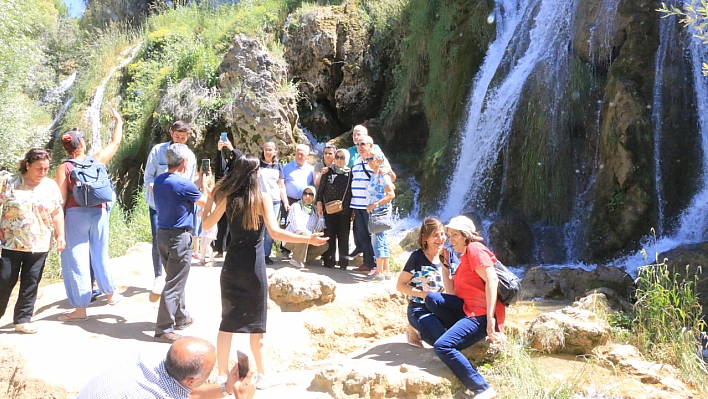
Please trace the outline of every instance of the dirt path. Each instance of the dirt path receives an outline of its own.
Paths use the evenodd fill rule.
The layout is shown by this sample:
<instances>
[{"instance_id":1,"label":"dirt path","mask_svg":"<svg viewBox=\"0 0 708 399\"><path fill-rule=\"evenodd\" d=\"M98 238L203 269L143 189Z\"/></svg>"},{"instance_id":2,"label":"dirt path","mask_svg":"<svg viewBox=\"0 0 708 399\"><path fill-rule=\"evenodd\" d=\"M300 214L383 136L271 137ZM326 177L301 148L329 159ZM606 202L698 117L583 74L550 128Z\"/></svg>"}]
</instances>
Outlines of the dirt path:
<instances>
[{"instance_id":1,"label":"dirt path","mask_svg":"<svg viewBox=\"0 0 708 399\"><path fill-rule=\"evenodd\" d=\"M111 260L117 284L124 290L125 299L113 307L108 305L103 295L88 308L89 321L77 323L64 323L57 320L58 315L71 309L62 283L47 285L40 289L33 320L40 332L33 335L15 334L12 323L13 297L6 313L0 320L0 344L5 375L0 375L0 396L12 396L5 391L15 363L24 362L22 378L36 381L26 387L25 397L73 397L94 375L116 364L133 362L140 355L163 356L169 345L152 342L158 304L148 302L148 293L152 283L152 271L149 247L143 246L140 251ZM297 312L283 312L272 302L268 315L268 332L266 336L268 367L279 373L285 382L282 386L259 392L258 398L280 398L284 397L315 398L331 397L325 393L308 390L317 369L353 357L377 359L384 365L392 360L390 353L395 349L395 363L421 363L419 350L406 345L402 335L377 343L380 353L371 349L371 344L380 337L376 332L357 336L340 332L347 326L327 332L328 322L347 313L356 312L363 297L377 293L388 294L396 282L374 283L363 280L363 274L311 266L302 273L317 273L327 275L337 282L337 297L334 303ZM221 269L219 261L217 267L209 268L193 266L187 284L187 305L196 322L182 334L201 337L215 343L220 319L219 274ZM247 335L235 335L232 352L237 348L249 352ZM40 387L36 379L57 387L56 396L45 396L46 387ZM341 339L333 349L317 341L321 331L322 340ZM401 334L400 324L393 324L387 335ZM288 267L284 262L276 262L272 269ZM366 308L376 305L361 303ZM320 348L313 348L313 342L319 344ZM37 386L36 392L32 393L32 386Z\"/></svg>"}]
</instances>

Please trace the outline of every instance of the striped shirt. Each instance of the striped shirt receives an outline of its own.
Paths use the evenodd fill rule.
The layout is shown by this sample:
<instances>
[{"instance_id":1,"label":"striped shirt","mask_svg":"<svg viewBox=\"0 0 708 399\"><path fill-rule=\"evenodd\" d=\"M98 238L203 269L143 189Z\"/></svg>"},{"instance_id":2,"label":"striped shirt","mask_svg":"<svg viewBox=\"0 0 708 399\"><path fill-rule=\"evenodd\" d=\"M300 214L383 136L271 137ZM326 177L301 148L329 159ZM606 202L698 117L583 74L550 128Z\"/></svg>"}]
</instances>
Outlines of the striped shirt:
<instances>
[{"instance_id":1,"label":"striped shirt","mask_svg":"<svg viewBox=\"0 0 708 399\"><path fill-rule=\"evenodd\" d=\"M366 162L361 157L357 157L352 168L353 179L351 185L352 196L350 206L353 209L365 209L369 203L368 200L368 193L367 189L370 179L369 175L373 175L373 172ZM364 167L369 174L368 176L365 172Z\"/></svg>"}]
</instances>

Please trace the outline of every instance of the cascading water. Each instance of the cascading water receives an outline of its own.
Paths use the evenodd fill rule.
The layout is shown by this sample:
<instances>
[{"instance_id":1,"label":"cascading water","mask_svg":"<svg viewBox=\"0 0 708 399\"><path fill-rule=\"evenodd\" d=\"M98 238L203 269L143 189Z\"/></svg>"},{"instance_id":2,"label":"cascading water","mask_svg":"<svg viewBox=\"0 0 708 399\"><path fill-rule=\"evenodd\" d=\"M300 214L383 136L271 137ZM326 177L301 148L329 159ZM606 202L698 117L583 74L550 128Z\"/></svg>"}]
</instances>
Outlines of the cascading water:
<instances>
[{"instance_id":1,"label":"cascading water","mask_svg":"<svg viewBox=\"0 0 708 399\"><path fill-rule=\"evenodd\" d=\"M85 120L91 124L91 150L89 155L93 154L102 148L100 111L106 86L115 72L122 69L131 62L141 47L142 43L138 43L130 52L128 56L121 61L117 66L112 69L104 79L96 90L96 91L85 116Z\"/></svg>"},{"instance_id":2,"label":"cascading water","mask_svg":"<svg viewBox=\"0 0 708 399\"><path fill-rule=\"evenodd\" d=\"M474 82L456 166L448 186L457 188L454 195L449 195L444 204L441 214L443 221L463 212L470 205L480 205L482 201L480 190L489 185L489 172L508 137L512 120L525 83L533 71L541 62L548 61L551 66L566 52L572 36L571 28L577 6L577 0L532 0L519 3L508 0L498 0L495 10L497 24L497 37L487 52L484 63ZM523 27L527 35L517 31L517 27ZM497 83L492 87L493 80Z\"/></svg>"}]
</instances>

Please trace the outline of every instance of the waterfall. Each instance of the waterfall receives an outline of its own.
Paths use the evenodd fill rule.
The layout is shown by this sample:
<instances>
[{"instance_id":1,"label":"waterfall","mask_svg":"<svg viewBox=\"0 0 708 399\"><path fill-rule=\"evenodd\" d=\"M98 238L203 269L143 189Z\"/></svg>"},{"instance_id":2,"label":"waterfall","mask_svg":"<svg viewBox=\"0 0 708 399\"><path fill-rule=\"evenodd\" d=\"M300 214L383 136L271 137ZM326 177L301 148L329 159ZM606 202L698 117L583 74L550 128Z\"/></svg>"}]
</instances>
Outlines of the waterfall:
<instances>
[{"instance_id":1,"label":"waterfall","mask_svg":"<svg viewBox=\"0 0 708 399\"><path fill-rule=\"evenodd\" d=\"M91 102L89 107L86 112L85 120L90 123L91 129L91 150L89 155L92 155L102 148L100 111L106 86L115 72L124 68L135 56L143 43L138 43L130 52L128 56L123 59L118 65L112 68L96 90L94 97Z\"/></svg>"},{"instance_id":2,"label":"waterfall","mask_svg":"<svg viewBox=\"0 0 708 399\"><path fill-rule=\"evenodd\" d=\"M612 47L609 39L614 35L614 31L616 22L617 8L620 0L603 0L598 13L595 19L595 23L590 30L589 48L590 58L597 63L601 63L607 66L611 63L612 55Z\"/></svg>"},{"instance_id":3,"label":"waterfall","mask_svg":"<svg viewBox=\"0 0 708 399\"><path fill-rule=\"evenodd\" d=\"M44 97L44 102L52 102L60 100L66 91L73 85L75 81L77 76L77 72L73 72L70 76L63 80L59 85L48 92Z\"/></svg>"},{"instance_id":4,"label":"waterfall","mask_svg":"<svg viewBox=\"0 0 708 399\"><path fill-rule=\"evenodd\" d=\"M467 116L455 168L448 185L456 195L447 195L440 217L445 220L461 213L470 205L479 205L482 200L480 191L489 185L489 172L508 137L512 119L525 83L535 67L543 62L548 62L550 67L558 67L556 61L567 52L572 35L571 28L577 6L577 0L529 0L519 4L510 0L497 0L495 11L497 26L497 37L488 50L483 65L475 78L467 112ZM521 25L528 34L522 33Z\"/></svg>"}]
</instances>

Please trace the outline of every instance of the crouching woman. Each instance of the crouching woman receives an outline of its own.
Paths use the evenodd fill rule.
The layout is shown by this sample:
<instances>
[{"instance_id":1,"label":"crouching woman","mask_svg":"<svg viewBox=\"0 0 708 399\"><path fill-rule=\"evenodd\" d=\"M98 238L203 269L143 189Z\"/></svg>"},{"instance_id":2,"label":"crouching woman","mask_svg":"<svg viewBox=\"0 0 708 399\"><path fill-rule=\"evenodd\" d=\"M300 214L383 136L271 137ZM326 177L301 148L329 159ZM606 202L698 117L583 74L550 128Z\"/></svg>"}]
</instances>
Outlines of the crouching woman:
<instances>
[{"instance_id":1,"label":"crouching woman","mask_svg":"<svg viewBox=\"0 0 708 399\"><path fill-rule=\"evenodd\" d=\"M497 260L494 254L481 243L475 241L476 232L474 224L468 217L459 216L452 219L446 227L450 242L456 252L461 253L460 264L452 278L453 283L449 293L430 292L425 299L426 307L441 321L447 330L434 344L434 352L451 370L469 390L475 393L474 399L492 399L497 397L496 392L460 351L487 337L494 343L503 339L503 325L505 317L505 307L497 298L498 279L494 266Z\"/></svg>"}]
</instances>

